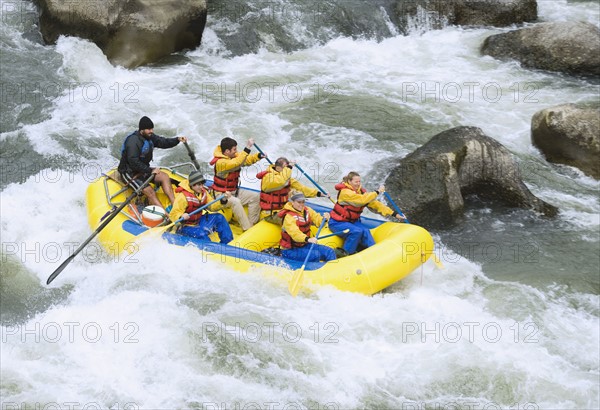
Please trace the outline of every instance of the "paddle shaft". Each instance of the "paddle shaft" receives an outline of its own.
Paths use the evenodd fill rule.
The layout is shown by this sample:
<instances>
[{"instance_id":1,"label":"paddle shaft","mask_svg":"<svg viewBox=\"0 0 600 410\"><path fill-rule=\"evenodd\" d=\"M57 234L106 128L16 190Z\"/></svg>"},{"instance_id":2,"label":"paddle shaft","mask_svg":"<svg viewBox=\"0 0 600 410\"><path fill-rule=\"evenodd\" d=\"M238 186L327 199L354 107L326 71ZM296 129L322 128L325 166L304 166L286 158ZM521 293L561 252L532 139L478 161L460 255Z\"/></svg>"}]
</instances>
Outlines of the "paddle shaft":
<instances>
[{"instance_id":1,"label":"paddle shaft","mask_svg":"<svg viewBox=\"0 0 600 410\"><path fill-rule=\"evenodd\" d=\"M325 195L330 195L312 178L297 164L295 164L295 167L312 183L313 183L318 190ZM330 196L329 198L334 204L335 202Z\"/></svg>"},{"instance_id":2,"label":"paddle shaft","mask_svg":"<svg viewBox=\"0 0 600 410\"><path fill-rule=\"evenodd\" d=\"M266 155L256 143L255 142L254 146L261 155L272 165L273 163Z\"/></svg>"},{"instance_id":3,"label":"paddle shaft","mask_svg":"<svg viewBox=\"0 0 600 410\"><path fill-rule=\"evenodd\" d=\"M311 253L314 247L315 243L311 243L311 245L303 263L300 269L295 272L292 278L288 287L289 292L293 297L297 296L299 290L299 286L302 279L305 267L308 262ZM319 227L317 232L316 237L318 237L326 221L324 217Z\"/></svg>"},{"instance_id":4,"label":"paddle shaft","mask_svg":"<svg viewBox=\"0 0 600 410\"><path fill-rule=\"evenodd\" d=\"M293 165L312 183L313 183L318 190L325 195L329 194L315 181L297 164ZM260 147L255 144L253 145L255 146L259 153L263 155L268 160L269 164L273 164L271 160L267 157L266 157L264 153L260 148ZM334 203L336 202L330 197L329 198L333 204Z\"/></svg>"},{"instance_id":5,"label":"paddle shaft","mask_svg":"<svg viewBox=\"0 0 600 410\"><path fill-rule=\"evenodd\" d=\"M192 151L187 142L184 142L184 145L192 162L197 170L199 171L200 169L200 165L196 159L194 152Z\"/></svg>"},{"instance_id":6,"label":"paddle shaft","mask_svg":"<svg viewBox=\"0 0 600 410\"><path fill-rule=\"evenodd\" d=\"M308 262L309 258L310 255L315 245L315 243L311 243L311 245L304 261L303 265L301 266L301 270L304 270L305 267ZM318 229L316 236L318 238L319 235L326 221L326 220L324 217Z\"/></svg>"},{"instance_id":7,"label":"paddle shaft","mask_svg":"<svg viewBox=\"0 0 600 410\"><path fill-rule=\"evenodd\" d=\"M399 207L396 204L391 197L387 192L384 192L384 194L386 198L390 204L399 215L405 218L404 221L406 223L410 223Z\"/></svg>"},{"instance_id":8,"label":"paddle shaft","mask_svg":"<svg viewBox=\"0 0 600 410\"><path fill-rule=\"evenodd\" d=\"M191 216L196 214L202 211L211 205L222 199L226 195L220 195L220 196L213 200L190 213L187 215ZM173 222L172 225L175 225L179 223L185 219L182 217Z\"/></svg>"},{"instance_id":9,"label":"paddle shaft","mask_svg":"<svg viewBox=\"0 0 600 410\"><path fill-rule=\"evenodd\" d=\"M49 285L65 268L84 247L101 231L119 214L121 210L125 208L151 181L154 177L153 173L143 184L139 187L117 208L98 226L91 236L84 241L47 279L47 285Z\"/></svg>"},{"instance_id":10,"label":"paddle shaft","mask_svg":"<svg viewBox=\"0 0 600 410\"><path fill-rule=\"evenodd\" d=\"M337 235L345 234L349 232L349 229L346 229L340 232L336 232L325 235L317 238L319 240L327 238L334 236L339 236Z\"/></svg>"}]
</instances>

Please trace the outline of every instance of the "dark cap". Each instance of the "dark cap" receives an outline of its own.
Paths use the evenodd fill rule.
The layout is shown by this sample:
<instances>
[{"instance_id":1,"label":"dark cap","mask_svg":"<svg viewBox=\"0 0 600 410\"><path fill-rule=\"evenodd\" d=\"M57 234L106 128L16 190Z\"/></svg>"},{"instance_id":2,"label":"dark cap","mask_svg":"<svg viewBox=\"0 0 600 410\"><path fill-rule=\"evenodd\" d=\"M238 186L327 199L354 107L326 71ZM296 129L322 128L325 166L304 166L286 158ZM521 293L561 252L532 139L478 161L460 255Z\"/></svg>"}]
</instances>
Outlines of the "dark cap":
<instances>
[{"instance_id":1,"label":"dark cap","mask_svg":"<svg viewBox=\"0 0 600 410\"><path fill-rule=\"evenodd\" d=\"M206 181L202 173L198 171L192 171L189 175L188 179L190 187L198 183L205 184Z\"/></svg>"},{"instance_id":2,"label":"dark cap","mask_svg":"<svg viewBox=\"0 0 600 410\"><path fill-rule=\"evenodd\" d=\"M295 192L290 198L291 201L305 201L306 199L305 195L301 192Z\"/></svg>"},{"instance_id":3,"label":"dark cap","mask_svg":"<svg viewBox=\"0 0 600 410\"><path fill-rule=\"evenodd\" d=\"M151 119L146 116L144 116L140 119L139 124L139 130L153 129L154 127L154 125Z\"/></svg>"}]
</instances>

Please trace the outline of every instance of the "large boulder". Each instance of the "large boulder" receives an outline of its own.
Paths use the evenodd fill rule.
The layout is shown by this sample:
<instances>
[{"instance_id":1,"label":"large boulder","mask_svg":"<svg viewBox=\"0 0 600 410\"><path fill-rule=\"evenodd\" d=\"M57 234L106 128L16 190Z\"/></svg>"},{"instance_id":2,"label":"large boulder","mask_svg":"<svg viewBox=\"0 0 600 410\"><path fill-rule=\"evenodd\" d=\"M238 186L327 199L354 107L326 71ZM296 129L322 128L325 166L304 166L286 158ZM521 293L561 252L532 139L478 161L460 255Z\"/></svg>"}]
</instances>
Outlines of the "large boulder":
<instances>
[{"instance_id":1,"label":"large boulder","mask_svg":"<svg viewBox=\"0 0 600 410\"><path fill-rule=\"evenodd\" d=\"M464 196L475 195L485 200L494 200L512 207L531 209L549 216L555 216L558 212L557 208L535 197L524 184L520 177L519 169L508 150L497 141L487 136L478 127L456 127L436 135L428 142L401 160L399 165L392 171L386 181L386 187L392 197L409 217L411 222L430 228L441 228L453 225L461 218L464 208Z\"/></svg>"},{"instance_id":2,"label":"large boulder","mask_svg":"<svg viewBox=\"0 0 600 410\"><path fill-rule=\"evenodd\" d=\"M541 23L530 27L491 36L486 38L482 46L482 53L498 58L518 60L525 67L568 73L573 75L594 76L600 76L600 30L595 25L585 22L552 22L550 23Z\"/></svg>"},{"instance_id":3,"label":"large boulder","mask_svg":"<svg viewBox=\"0 0 600 410\"><path fill-rule=\"evenodd\" d=\"M447 0L443 1L437 0L398 0L396 8L396 14L405 25L410 25L412 20L414 24L429 25L433 28L439 28L446 25L489 26L503 27L537 20L537 0Z\"/></svg>"},{"instance_id":4,"label":"large boulder","mask_svg":"<svg viewBox=\"0 0 600 410\"><path fill-rule=\"evenodd\" d=\"M532 117L531 130L532 143L543 153L548 161L577 167L586 174L600 180L600 109L596 108L580 106L573 104L564 104L539 111Z\"/></svg>"},{"instance_id":5,"label":"large boulder","mask_svg":"<svg viewBox=\"0 0 600 410\"><path fill-rule=\"evenodd\" d=\"M178 0L176 6L172 0L108 0L92 2L88 1L37 0L40 10L40 29L45 42L54 43L60 35L74 36L90 40L99 46L113 64L131 68L156 61L174 52L197 47L200 43L206 20L207 7L206 0Z\"/></svg>"}]
</instances>

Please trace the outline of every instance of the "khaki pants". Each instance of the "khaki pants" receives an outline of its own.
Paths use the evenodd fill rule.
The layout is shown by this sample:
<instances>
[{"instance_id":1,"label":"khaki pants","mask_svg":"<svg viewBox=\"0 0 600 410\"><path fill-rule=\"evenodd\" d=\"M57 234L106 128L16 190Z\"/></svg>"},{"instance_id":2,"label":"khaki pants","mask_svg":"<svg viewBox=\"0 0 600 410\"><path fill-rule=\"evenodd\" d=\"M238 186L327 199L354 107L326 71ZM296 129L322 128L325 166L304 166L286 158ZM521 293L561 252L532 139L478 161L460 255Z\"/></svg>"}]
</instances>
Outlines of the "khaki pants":
<instances>
[{"instance_id":1,"label":"khaki pants","mask_svg":"<svg viewBox=\"0 0 600 410\"><path fill-rule=\"evenodd\" d=\"M282 226L283 222L282 218L278 216L278 212L281 210L274 211L270 211L262 210L260 214L260 219L277 225Z\"/></svg>"},{"instance_id":2,"label":"khaki pants","mask_svg":"<svg viewBox=\"0 0 600 410\"><path fill-rule=\"evenodd\" d=\"M243 230L245 231L249 229L258 222L260 213L260 199L258 192L239 189L236 196L232 196L224 207L227 208L231 208L235 218L240 224ZM243 206L247 205L248 212L247 216ZM217 196L221 193L215 192Z\"/></svg>"}]
</instances>

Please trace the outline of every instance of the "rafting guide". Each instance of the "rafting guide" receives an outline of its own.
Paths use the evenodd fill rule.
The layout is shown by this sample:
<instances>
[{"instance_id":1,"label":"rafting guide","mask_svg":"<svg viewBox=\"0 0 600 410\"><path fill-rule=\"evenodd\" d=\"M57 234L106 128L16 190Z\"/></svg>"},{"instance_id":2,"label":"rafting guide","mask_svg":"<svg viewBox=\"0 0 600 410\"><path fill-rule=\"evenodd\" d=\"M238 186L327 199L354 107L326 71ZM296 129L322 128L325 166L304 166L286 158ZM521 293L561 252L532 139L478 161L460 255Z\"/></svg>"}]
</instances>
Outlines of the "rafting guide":
<instances>
[{"instance_id":1,"label":"rafting guide","mask_svg":"<svg viewBox=\"0 0 600 410\"><path fill-rule=\"evenodd\" d=\"M141 187L148 178L153 177L153 182L161 186L171 205L174 200L174 193L168 176L158 168L151 168L150 163L153 158L153 151L154 147L167 149L174 147L181 142L187 143L187 137L165 138L154 134L154 125L151 119L144 115L139 121L138 130L128 135L124 141L121 150L121 159L119 163L118 170L120 177L128 184L135 188ZM149 185L142 188L142 192L147 196L150 204L158 206L163 206L157 197L153 186Z\"/></svg>"}]
</instances>

